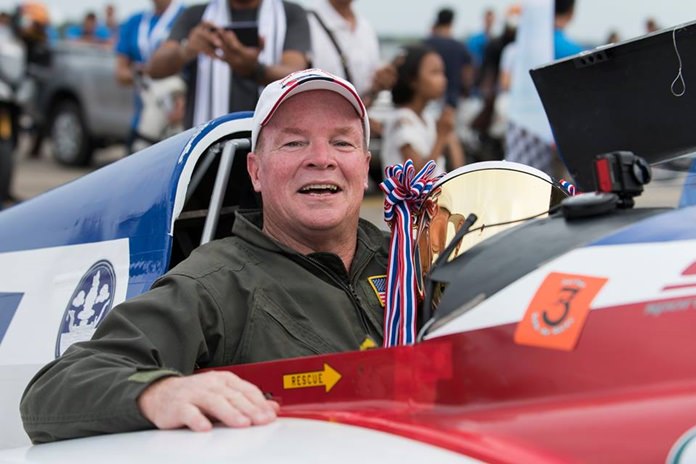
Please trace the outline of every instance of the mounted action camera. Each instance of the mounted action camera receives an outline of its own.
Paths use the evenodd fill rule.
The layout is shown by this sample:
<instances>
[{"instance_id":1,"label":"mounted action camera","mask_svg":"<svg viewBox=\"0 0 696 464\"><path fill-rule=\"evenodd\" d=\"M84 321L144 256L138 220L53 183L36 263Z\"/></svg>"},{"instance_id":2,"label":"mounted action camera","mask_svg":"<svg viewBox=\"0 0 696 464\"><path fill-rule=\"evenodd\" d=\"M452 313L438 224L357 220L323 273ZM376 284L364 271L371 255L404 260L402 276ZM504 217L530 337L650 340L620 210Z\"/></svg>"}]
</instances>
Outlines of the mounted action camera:
<instances>
[{"instance_id":1,"label":"mounted action camera","mask_svg":"<svg viewBox=\"0 0 696 464\"><path fill-rule=\"evenodd\" d=\"M614 193L619 197L618 208L631 208L635 205L634 197L641 195L644 185L650 182L652 174L650 165L642 158L627 151L618 151L596 156L594 163L594 172L597 192Z\"/></svg>"}]
</instances>

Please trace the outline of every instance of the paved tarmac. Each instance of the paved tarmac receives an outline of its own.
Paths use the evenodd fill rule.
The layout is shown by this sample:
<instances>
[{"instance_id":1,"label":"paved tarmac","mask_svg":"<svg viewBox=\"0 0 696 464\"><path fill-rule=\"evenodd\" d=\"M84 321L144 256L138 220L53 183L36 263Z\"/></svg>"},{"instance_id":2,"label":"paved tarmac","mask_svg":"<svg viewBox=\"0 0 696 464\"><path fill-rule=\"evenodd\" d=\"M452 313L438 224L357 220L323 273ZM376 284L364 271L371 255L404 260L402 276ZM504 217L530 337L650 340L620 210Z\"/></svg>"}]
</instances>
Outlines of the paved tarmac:
<instances>
[{"instance_id":1,"label":"paved tarmac","mask_svg":"<svg viewBox=\"0 0 696 464\"><path fill-rule=\"evenodd\" d=\"M71 181L121 158L125 155L125 148L121 146L114 146L96 151L92 165L85 167L67 167L59 164L52 159L50 149L50 143L44 143L41 152L41 156L36 158L28 156L30 141L26 138L22 138L15 156L17 157L12 188L13 193L19 200L26 200L59 186Z\"/></svg>"}]
</instances>

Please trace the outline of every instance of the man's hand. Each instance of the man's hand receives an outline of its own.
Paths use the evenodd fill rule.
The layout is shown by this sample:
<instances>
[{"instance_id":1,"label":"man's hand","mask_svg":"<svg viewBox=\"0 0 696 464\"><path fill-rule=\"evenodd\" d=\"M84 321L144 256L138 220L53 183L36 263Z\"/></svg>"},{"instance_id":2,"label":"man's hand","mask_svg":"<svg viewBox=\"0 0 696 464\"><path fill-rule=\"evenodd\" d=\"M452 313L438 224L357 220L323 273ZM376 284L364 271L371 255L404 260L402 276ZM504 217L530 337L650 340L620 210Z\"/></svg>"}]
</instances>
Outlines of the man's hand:
<instances>
[{"instance_id":1,"label":"man's hand","mask_svg":"<svg viewBox=\"0 0 696 464\"><path fill-rule=\"evenodd\" d=\"M216 50L223 46L217 27L213 24L203 20L190 31L189 36L183 51L187 63L201 53L213 58L217 58Z\"/></svg>"},{"instance_id":2,"label":"man's hand","mask_svg":"<svg viewBox=\"0 0 696 464\"><path fill-rule=\"evenodd\" d=\"M134 85L138 72L143 73L143 65L139 63L135 63L129 58L124 55L117 54L116 62L115 75L117 81L120 85L127 86Z\"/></svg>"},{"instance_id":3,"label":"man's hand","mask_svg":"<svg viewBox=\"0 0 696 464\"><path fill-rule=\"evenodd\" d=\"M395 85L397 77L396 65L389 64L377 69L373 75L370 89L363 95L361 97L365 106L369 108L374 102L380 92L384 90L390 90ZM377 135L381 135L381 126L379 132L373 132Z\"/></svg>"},{"instance_id":4,"label":"man's hand","mask_svg":"<svg viewBox=\"0 0 696 464\"><path fill-rule=\"evenodd\" d=\"M218 33L221 40L221 45L220 49L221 53L218 57L227 62L234 72L238 75L252 79L258 65L259 54L263 48L264 43L263 38L260 38L260 47L248 47L241 43L234 31L226 30L222 30Z\"/></svg>"},{"instance_id":5,"label":"man's hand","mask_svg":"<svg viewBox=\"0 0 696 464\"><path fill-rule=\"evenodd\" d=\"M211 429L213 421L218 421L229 427L244 427L269 423L275 420L279 407L277 403L266 399L260 390L254 385L229 372L212 371L204 373L181 377L168 377L154 383L144 390L138 399L138 405L143 415L160 429L170 429L186 427L194 431L207 431Z\"/></svg>"},{"instance_id":6,"label":"man's hand","mask_svg":"<svg viewBox=\"0 0 696 464\"><path fill-rule=\"evenodd\" d=\"M189 33L186 39L180 41L172 39L165 40L155 51L146 66L145 73L156 79L168 77L179 73L188 64L202 54L212 58L217 58L216 51L222 45L218 30L214 24L206 21L200 21Z\"/></svg>"},{"instance_id":7,"label":"man's hand","mask_svg":"<svg viewBox=\"0 0 696 464\"><path fill-rule=\"evenodd\" d=\"M395 84L397 80L398 74L395 64L387 64L377 69L373 75L372 86L372 92L376 93L383 90L390 90Z\"/></svg>"}]
</instances>

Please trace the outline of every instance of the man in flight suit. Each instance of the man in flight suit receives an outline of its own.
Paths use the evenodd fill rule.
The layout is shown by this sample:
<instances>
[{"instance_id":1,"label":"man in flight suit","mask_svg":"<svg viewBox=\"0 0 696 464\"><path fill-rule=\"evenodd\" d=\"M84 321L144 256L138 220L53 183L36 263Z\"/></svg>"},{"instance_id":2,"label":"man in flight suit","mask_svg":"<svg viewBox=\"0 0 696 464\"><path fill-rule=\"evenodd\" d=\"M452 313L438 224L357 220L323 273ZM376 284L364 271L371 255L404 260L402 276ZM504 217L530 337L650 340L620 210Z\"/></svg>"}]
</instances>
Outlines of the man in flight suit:
<instances>
[{"instance_id":1,"label":"man in flight suit","mask_svg":"<svg viewBox=\"0 0 696 464\"><path fill-rule=\"evenodd\" d=\"M265 424L275 419L279 405L265 398L260 389L229 372L195 373L196 369L356 349L367 340L382 343L382 306L368 279L386 273L387 243L384 233L358 216L367 181L369 126L365 107L351 83L313 68L295 73L266 87L259 99L253 120L252 149L246 163L254 189L263 196L263 212L237 214L231 236L204 245L156 282L151 290L114 308L98 328L92 340L72 345L62 356L42 369L27 387L20 407L25 428L34 443L105 433L122 432L155 427L163 429L186 427L196 431L209 430L215 421L231 427Z\"/></svg>"}]
</instances>

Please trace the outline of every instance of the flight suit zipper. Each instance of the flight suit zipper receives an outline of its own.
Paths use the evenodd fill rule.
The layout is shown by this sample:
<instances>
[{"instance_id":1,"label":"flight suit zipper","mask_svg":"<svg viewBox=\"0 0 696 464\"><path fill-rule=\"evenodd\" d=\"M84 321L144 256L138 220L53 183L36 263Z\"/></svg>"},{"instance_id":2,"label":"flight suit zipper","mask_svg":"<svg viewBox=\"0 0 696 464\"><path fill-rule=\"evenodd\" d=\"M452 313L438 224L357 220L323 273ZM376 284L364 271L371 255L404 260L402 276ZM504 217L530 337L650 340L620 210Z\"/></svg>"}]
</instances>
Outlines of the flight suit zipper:
<instances>
[{"instance_id":1,"label":"flight suit zipper","mask_svg":"<svg viewBox=\"0 0 696 464\"><path fill-rule=\"evenodd\" d=\"M351 282L346 283L335 275L330 269L321 263L311 258L302 257L308 262L327 276L337 287L342 289L349 297L356 311L362 327L362 328L367 336L370 332L369 331L368 322L358 295L354 287Z\"/></svg>"}]
</instances>

